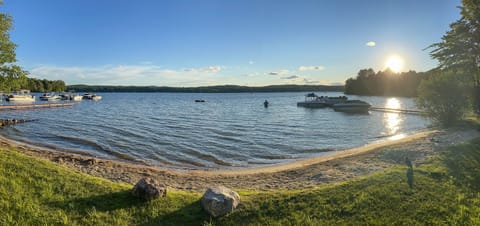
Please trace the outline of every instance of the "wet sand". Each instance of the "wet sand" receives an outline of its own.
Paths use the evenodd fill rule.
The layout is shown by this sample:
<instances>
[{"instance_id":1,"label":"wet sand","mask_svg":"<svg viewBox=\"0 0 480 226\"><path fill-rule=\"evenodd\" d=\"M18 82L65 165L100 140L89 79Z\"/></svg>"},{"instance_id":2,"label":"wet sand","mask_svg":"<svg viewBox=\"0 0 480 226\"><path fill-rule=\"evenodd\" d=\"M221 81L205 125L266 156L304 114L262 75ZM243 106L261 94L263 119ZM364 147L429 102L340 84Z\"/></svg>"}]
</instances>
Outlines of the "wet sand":
<instances>
[{"instance_id":1,"label":"wet sand","mask_svg":"<svg viewBox=\"0 0 480 226\"><path fill-rule=\"evenodd\" d=\"M330 155L266 167L234 170L189 170L181 171L104 159L70 153L65 150L50 150L23 144L0 137L0 148L7 147L14 147L19 151L28 155L47 159L60 165L74 169L81 172L111 180L134 184L141 178L146 176L154 178L167 185L170 189L204 191L208 186L223 185L235 189L263 190L284 189L299 189L310 188L325 184L339 182L378 171L384 170L396 165L403 165L407 156L417 166L423 163L428 159L438 155L445 147L472 139L480 135L478 131L471 129L448 130L435 130L422 132L396 140L373 143L365 146L337 152Z\"/></svg>"}]
</instances>

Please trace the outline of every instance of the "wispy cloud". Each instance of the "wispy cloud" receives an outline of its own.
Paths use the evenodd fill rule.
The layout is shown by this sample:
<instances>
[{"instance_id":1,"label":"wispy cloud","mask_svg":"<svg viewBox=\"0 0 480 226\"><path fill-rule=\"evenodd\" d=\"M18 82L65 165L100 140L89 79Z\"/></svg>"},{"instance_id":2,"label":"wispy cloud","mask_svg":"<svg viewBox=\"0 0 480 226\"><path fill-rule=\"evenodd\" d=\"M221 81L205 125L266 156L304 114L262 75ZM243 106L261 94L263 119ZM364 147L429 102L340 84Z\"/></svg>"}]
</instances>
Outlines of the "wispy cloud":
<instances>
[{"instance_id":1,"label":"wispy cloud","mask_svg":"<svg viewBox=\"0 0 480 226\"><path fill-rule=\"evenodd\" d=\"M251 60L247 63L249 63L251 65L255 64L255 62Z\"/></svg>"},{"instance_id":2,"label":"wispy cloud","mask_svg":"<svg viewBox=\"0 0 480 226\"><path fill-rule=\"evenodd\" d=\"M207 66L209 67L199 68L187 68L182 71L188 72L195 73L215 73L220 71L224 68L221 66Z\"/></svg>"},{"instance_id":3,"label":"wispy cloud","mask_svg":"<svg viewBox=\"0 0 480 226\"><path fill-rule=\"evenodd\" d=\"M318 84L322 84L322 82L317 80L312 80L305 78L303 80L305 84L315 84L313 85Z\"/></svg>"},{"instance_id":4,"label":"wispy cloud","mask_svg":"<svg viewBox=\"0 0 480 226\"><path fill-rule=\"evenodd\" d=\"M291 80L300 78L300 76L296 75L291 75L293 76L282 77L281 79Z\"/></svg>"},{"instance_id":5,"label":"wispy cloud","mask_svg":"<svg viewBox=\"0 0 480 226\"><path fill-rule=\"evenodd\" d=\"M300 71L303 71L318 70L320 71L325 70L325 67L323 66L301 66L297 69Z\"/></svg>"},{"instance_id":6,"label":"wispy cloud","mask_svg":"<svg viewBox=\"0 0 480 226\"><path fill-rule=\"evenodd\" d=\"M266 73L268 75L285 75L289 73L289 70L283 69L281 70L279 70Z\"/></svg>"},{"instance_id":7,"label":"wispy cloud","mask_svg":"<svg viewBox=\"0 0 480 226\"><path fill-rule=\"evenodd\" d=\"M366 46L371 47L372 47L376 46L376 42L372 41L370 41L366 43Z\"/></svg>"},{"instance_id":8,"label":"wispy cloud","mask_svg":"<svg viewBox=\"0 0 480 226\"><path fill-rule=\"evenodd\" d=\"M219 66L209 66L200 68L176 69L170 69L155 65L142 63L137 65L107 65L95 67L66 67L47 65L40 65L29 70L32 77L54 80L64 80L67 84L112 85L182 85L188 84L194 85L208 85L217 82L215 76L225 67Z\"/></svg>"}]
</instances>

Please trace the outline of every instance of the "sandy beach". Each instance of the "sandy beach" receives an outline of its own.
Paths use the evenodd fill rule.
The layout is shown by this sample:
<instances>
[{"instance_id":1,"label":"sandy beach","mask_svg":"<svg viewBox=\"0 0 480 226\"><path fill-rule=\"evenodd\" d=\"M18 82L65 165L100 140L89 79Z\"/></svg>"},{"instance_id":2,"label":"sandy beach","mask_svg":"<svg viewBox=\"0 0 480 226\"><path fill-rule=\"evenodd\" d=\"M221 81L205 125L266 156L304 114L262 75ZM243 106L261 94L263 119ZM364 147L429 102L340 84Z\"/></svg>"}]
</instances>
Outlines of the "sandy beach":
<instances>
[{"instance_id":1,"label":"sandy beach","mask_svg":"<svg viewBox=\"0 0 480 226\"><path fill-rule=\"evenodd\" d=\"M472 139L480 135L477 130L470 129L446 130L434 130L417 133L400 139L373 143L360 147L337 152L333 154L325 156L301 160L289 163L259 168L251 168L235 170L213 170L209 171L199 170L176 171L164 168L97 158L70 153L65 150L51 150L18 143L0 136L0 147L14 147L19 151L28 155L47 159L60 165L74 169L81 172L115 181L133 184L143 177L152 177L165 184L171 189L202 191L209 186L222 185L236 189L270 190L275 189L299 189L310 188L325 184L339 182L378 171L384 170L396 165L403 165L407 156L417 166L421 164L430 158L438 155L445 147Z\"/></svg>"}]
</instances>

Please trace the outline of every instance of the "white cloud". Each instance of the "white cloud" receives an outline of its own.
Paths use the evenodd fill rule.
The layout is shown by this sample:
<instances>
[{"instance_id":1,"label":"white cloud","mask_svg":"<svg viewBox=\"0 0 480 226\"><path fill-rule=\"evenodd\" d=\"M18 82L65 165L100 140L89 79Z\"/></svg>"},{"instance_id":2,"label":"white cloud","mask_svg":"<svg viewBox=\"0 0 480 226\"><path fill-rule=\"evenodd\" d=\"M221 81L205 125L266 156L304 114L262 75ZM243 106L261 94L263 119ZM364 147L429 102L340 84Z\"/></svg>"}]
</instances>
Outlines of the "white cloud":
<instances>
[{"instance_id":1,"label":"white cloud","mask_svg":"<svg viewBox=\"0 0 480 226\"><path fill-rule=\"evenodd\" d=\"M62 80L69 84L106 85L168 85L170 86L190 84L193 86L202 85L208 85L216 83L216 74L224 68L221 66L209 66L201 68L192 68L180 70L168 69L151 64L139 64L137 65L107 65L95 67L66 67L47 65L41 65L29 70L31 77L53 80Z\"/></svg>"},{"instance_id":2,"label":"white cloud","mask_svg":"<svg viewBox=\"0 0 480 226\"><path fill-rule=\"evenodd\" d=\"M318 70L320 71L325 70L325 67L323 66L301 66L297 69L300 71Z\"/></svg>"},{"instance_id":3,"label":"white cloud","mask_svg":"<svg viewBox=\"0 0 480 226\"><path fill-rule=\"evenodd\" d=\"M321 84L321 81L314 80L310 80L306 78L303 79L303 80L305 84Z\"/></svg>"},{"instance_id":4,"label":"white cloud","mask_svg":"<svg viewBox=\"0 0 480 226\"><path fill-rule=\"evenodd\" d=\"M366 43L366 46L371 47L372 47L376 46L376 42L372 41L370 41Z\"/></svg>"},{"instance_id":5,"label":"white cloud","mask_svg":"<svg viewBox=\"0 0 480 226\"><path fill-rule=\"evenodd\" d=\"M301 77L297 75L291 75L293 76L282 77L282 79L291 80L297 79Z\"/></svg>"},{"instance_id":6,"label":"white cloud","mask_svg":"<svg viewBox=\"0 0 480 226\"><path fill-rule=\"evenodd\" d=\"M248 63L251 65L255 63L254 61L250 60Z\"/></svg>"},{"instance_id":7,"label":"white cloud","mask_svg":"<svg viewBox=\"0 0 480 226\"><path fill-rule=\"evenodd\" d=\"M224 68L221 66L207 66L209 67L199 68L189 68L183 69L184 72L199 73L215 73L220 71Z\"/></svg>"},{"instance_id":8,"label":"white cloud","mask_svg":"<svg viewBox=\"0 0 480 226\"><path fill-rule=\"evenodd\" d=\"M289 70L283 69L282 70L274 71L266 73L268 75L285 75L289 73Z\"/></svg>"}]
</instances>

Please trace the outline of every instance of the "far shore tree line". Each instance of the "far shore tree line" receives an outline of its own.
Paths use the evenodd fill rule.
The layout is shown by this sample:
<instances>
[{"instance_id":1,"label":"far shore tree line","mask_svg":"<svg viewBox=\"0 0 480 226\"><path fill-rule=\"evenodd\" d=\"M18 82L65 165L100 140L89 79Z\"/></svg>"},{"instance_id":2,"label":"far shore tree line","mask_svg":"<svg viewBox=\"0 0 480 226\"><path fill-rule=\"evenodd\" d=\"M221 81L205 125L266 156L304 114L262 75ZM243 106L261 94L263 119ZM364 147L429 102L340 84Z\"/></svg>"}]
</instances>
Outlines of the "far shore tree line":
<instances>
[{"instance_id":1,"label":"far shore tree line","mask_svg":"<svg viewBox=\"0 0 480 226\"><path fill-rule=\"evenodd\" d=\"M418 72L412 71L396 73L388 69L384 71L375 72L372 68L368 69L364 69L360 70L355 78L349 78L345 84L345 94L354 95L381 96L391 96L414 97L418 95L417 91L421 81L428 78L431 73L427 72Z\"/></svg>"}]
</instances>

